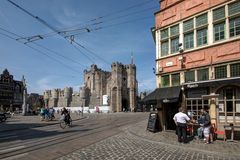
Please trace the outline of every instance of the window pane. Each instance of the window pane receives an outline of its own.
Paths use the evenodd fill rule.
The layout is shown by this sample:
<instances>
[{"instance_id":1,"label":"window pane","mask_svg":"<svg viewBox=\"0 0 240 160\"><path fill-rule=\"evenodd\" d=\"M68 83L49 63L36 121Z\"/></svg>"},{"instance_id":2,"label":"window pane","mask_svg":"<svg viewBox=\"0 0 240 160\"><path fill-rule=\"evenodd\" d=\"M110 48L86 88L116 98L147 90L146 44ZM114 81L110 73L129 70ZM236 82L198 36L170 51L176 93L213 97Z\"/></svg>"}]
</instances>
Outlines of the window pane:
<instances>
[{"instance_id":1,"label":"window pane","mask_svg":"<svg viewBox=\"0 0 240 160\"><path fill-rule=\"evenodd\" d=\"M225 18L225 7L222 7L213 11L213 21L214 21Z\"/></svg>"},{"instance_id":2,"label":"window pane","mask_svg":"<svg viewBox=\"0 0 240 160\"><path fill-rule=\"evenodd\" d=\"M192 19L190 20L189 20L185 22L184 23L184 32L191 30L194 28L193 23L193 19Z\"/></svg>"},{"instance_id":3,"label":"window pane","mask_svg":"<svg viewBox=\"0 0 240 160\"><path fill-rule=\"evenodd\" d=\"M184 35L184 48L187 49L193 48L194 44L193 32L189 33Z\"/></svg>"},{"instance_id":4,"label":"window pane","mask_svg":"<svg viewBox=\"0 0 240 160\"><path fill-rule=\"evenodd\" d=\"M180 85L180 74L179 73L177 74L173 74L172 77L172 86L176 86Z\"/></svg>"},{"instance_id":5,"label":"window pane","mask_svg":"<svg viewBox=\"0 0 240 160\"><path fill-rule=\"evenodd\" d=\"M239 13L240 13L240 1L237 1L237 2L230 4L229 3L228 13L229 11L229 16Z\"/></svg>"},{"instance_id":6,"label":"window pane","mask_svg":"<svg viewBox=\"0 0 240 160\"><path fill-rule=\"evenodd\" d=\"M185 83L190 82L194 82L195 80L195 78L194 71L189 71L185 72Z\"/></svg>"},{"instance_id":7,"label":"window pane","mask_svg":"<svg viewBox=\"0 0 240 160\"><path fill-rule=\"evenodd\" d=\"M171 53L175 53L179 51L179 37L172 39L171 40Z\"/></svg>"},{"instance_id":8,"label":"window pane","mask_svg":"<svg viewBox=\"0 0 240 160\"><path fill-rule=\"evenodd\" d=\"M206 25L208 23L208 19L207 14L208 13L201 15L197 17L196 18L196 27L203 26L201 25Z\"/></svg>"},{"instance_id":9,"label":"window pane","mask_svg":"<svg viewBox=\"0 0 240 160\"><path fill-rule=\"evenodd\" d=\"M220 67L215 67L215 79L226 78L227 76L227 66L218 66Z\"/></svg>"},{"instance_id":10,"label":"window pane","mask_svg":"<svg viewBox=\"0 0 240 160\"><path fill-rule=\"evenodd\" d=\"M161 45L161 56L164 56L168 55L168 49L169 45L168 47L168 41L164 42L162 42Z\"/></svg>"},{"instance_id":11,"label":"window pane","mask_svg":"<svg viewBox=\"0 0 240 160\"><path fill-rule=\"evenodd\" d=\"M217 41L221 40L225 38L225 22L217 24L214 25L214 40Z\"/></svg>"},{"instance_id":12,"label":"window pane","mask_svg":"<svg viewBox=\"0 0 240 160\"><path fill-rule=\"evenodd\" d=\"M179 25L177 25L170 28L170 35L173 36L180 34L179 33Z\"/></svg>"},{"instance_id":13,"label":"window pane","mask_svg":"<svg viewBox=\"0 0 240 160\"><path fill-rule=\"evenodd\" d=\"M240 17L236 18L230 20L230 24L229 28L230 36L231 37L235 36L240 35Z\"/></svg>"},{"instance_id":14,"label":"window pane","mask_svg":"<svg viewBox=\"0 0 240 160\"><path fill-rule=\"evenodd\" d=\"M197 46L201 46L202 45L207 44L207 28L199 30L197 32Z\"/></svg>"},{"instance_id":15,"label":"window pane","mask_svg":"<svg viewBox=\"0 0 240 160\"><path fill-rule=\"evenodd\" d=\"M162 30L161 33L161 39L169 38L168 37L168 29L164 29L166 30Z\"/></svg>"},{"instance_id":16,"label":"window pane","mask_svg":"<svg viewBox=\"0 0 240 160\"><path fill-rule=\"evenodd\" d=\"M202 81L210 79L209 78L209 72L208 68L204 68L206 69L201 69L197 71L198 79L198 81Z\"/></svg>"},{"instance_id":17,"label":"window pane","mask_svg":"<svg viewBox=\"0 0 240 160\"><path fill-rule=\"evenodd\" d=\"M231 77L235 77L240 76L240 63L236 64L234 64L230 65L231 75Z\"/></svg>"},{"instance_id":18,"label":"window pane","mask_svg":"<svg viewBox=\"0 0 240 160\"><path fill-rule=\"evenodd\" d=\"M165 87L169 86L169 75L166 75L161 77L162 86Z\"/></svg>"}]
</instances>

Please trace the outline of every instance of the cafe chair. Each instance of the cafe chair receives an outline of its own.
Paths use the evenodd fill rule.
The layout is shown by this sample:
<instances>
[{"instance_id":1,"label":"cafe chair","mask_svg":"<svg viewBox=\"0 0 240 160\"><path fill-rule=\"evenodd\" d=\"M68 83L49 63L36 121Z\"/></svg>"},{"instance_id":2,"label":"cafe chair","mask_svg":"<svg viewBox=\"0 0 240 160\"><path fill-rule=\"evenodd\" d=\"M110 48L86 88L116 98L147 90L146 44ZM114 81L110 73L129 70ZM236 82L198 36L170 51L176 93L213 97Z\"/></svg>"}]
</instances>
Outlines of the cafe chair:
<instances>
[{"instance_id":1,"label":"cafe chair","mask_svg":"<svg viewBox=\"0 0 240 160\"><path fill-rule=\"evenodd\" d=\"M226 135L225 130L219 130L217 129L215 124L212 124L212 131L214 140L218 139L217 138L217 135L223 135L223 140L226 141Z\"/></svg>"}]
</instances>

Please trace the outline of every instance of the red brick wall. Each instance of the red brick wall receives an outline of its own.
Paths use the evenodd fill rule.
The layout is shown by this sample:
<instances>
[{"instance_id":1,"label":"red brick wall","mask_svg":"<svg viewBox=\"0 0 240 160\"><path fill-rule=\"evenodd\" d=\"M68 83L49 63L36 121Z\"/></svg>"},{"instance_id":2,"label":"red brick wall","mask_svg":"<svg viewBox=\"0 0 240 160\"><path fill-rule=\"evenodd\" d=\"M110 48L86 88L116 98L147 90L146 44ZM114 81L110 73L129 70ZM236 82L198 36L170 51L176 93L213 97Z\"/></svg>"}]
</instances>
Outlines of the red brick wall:
<instances>
[{"instance_id":1,"label":"red brick wall","mask_svg":"<svg viewBox=\"0 0 240 160\"><path fill-rule=\"evenodd\" d=\"M229 42L224 44L213 46L215 47L210 47L203 49L185 53L183 56L185 59L184 63L185 67L184 69L188 69L206 66L213 64L217 64L230 61L240 60L240 42L239 40L237 41ZM178 57L180 57L180 53L178 55L160 60L160 61L156 62L159 63L162 68L163 66L163 73L176 71L181 70L181 64L179 60L178 61ZM167 62L172 62L173 65L169 66L165 66Z\"/></svg>"},{"instance_id":2,"label":"red brick wall","mask_svg":"<svg viewBox=\"0 0 240 160\"><path fill-rule=\"evenodd\" d=\"M208 9L224 2L228 2L230 0L164 0L162 1L161 2L161 10L157 13L155 14L156 28L161 28L168 25L176 22L186 18L190 16Z\"/></svg>"}]
</instances>

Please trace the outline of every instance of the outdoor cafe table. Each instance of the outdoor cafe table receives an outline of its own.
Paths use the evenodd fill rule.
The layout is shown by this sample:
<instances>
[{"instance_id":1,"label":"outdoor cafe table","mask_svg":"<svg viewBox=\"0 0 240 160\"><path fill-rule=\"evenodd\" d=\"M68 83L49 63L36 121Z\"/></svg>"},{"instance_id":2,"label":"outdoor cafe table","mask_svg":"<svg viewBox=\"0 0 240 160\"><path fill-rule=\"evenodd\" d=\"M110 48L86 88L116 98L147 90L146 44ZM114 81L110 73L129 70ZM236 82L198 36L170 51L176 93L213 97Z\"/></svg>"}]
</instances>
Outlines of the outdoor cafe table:
<instances>
[{"instance_id":1,"label":"outdoor cafe table","mask_svg":"<svg viewBox=\"0 0 240 160\"><path fill-rule=\"evenodd\" d=\"M197 129L198 128L201 126L197 123L187 123L187 128L189 129L191 137L192 136L193 136L195 132Z\"/></svg>"}]
</instances>

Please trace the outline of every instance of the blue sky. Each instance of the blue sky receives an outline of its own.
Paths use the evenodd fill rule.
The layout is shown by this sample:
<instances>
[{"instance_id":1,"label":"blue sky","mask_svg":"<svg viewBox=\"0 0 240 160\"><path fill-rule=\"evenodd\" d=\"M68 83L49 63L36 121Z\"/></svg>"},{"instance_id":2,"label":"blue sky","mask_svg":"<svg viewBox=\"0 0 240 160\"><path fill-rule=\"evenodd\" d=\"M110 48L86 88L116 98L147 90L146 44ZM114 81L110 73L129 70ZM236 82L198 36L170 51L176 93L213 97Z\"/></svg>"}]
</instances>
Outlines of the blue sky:
<instances>
[{"instance_id":1,"label":"blue sky","mask_svg":"<svg viewBox=\"0 0 240 160\"><path fill-rule=\"evenodd\" d=\"M7 68L14 77L14 79L21 80L23 74L26 79L28 87L28 92L42 94L44 90L56 88L73 87L75 91L78 91L79 86L83 85L83 73L84 69L89 69L90 65L94 63L100 68L107 71L111 70L111 63L117 61L126 64L131 64L131 54L133 54L134 62L137 67L137 78L139 85L139 92L152 90L156 87L155 76L152 68L155 67L155 45L151 33L150 28L154 26L154 12L158 11L159 5L158 0L93 0L11 0L34 15L39 17L52 27L60 32L61 35L56 34L48 27L10 3L6 0L1 0L0 5L0 72ZM29 37L40 35L43 39L34 39ZM69 38L72 34L75 41L71 43Z\"/></svg>"}]
</instances>

